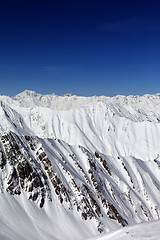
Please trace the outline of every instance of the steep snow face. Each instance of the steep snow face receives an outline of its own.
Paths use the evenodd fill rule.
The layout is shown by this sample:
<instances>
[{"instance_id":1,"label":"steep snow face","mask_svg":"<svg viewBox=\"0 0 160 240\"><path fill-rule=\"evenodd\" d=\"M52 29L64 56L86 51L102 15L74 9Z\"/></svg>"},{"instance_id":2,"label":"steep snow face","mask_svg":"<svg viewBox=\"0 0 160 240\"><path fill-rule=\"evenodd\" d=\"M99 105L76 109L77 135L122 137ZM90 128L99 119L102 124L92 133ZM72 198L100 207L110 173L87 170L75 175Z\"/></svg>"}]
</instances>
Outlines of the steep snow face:
<instances>
[{"instance_id":1,"label":"steep snow face","mask_svg":"<svg viewBox=\"0 0 160 240\"><path fill-rule=\"evenodd\" d=\"M160 139L160 133L159 114L150 114L150 112L144 112L128 106L122 106L108 102L99 102L94 102L77 109L71 109L67 111L58 111L47 108L34 106L28 107L21 107L17 104L11 104L10 107L6 104L2 103L1 111L6 118L1 125L2 129L6 130L10 129L18 134L23 134L28 132L31 135L38 136L41 138L58 138L72 145L80 145L84 146L89 150L93 152L97 150L107 155L116 156L120 155L125 156L134 156L135 158L139 158L145 161L148 160L154 160L160 153L160 142L157 140Z\"/></svg>"},{"instance_id":2,"label":"steep snow face","mask_svg":"<svg viewBox=\"0 0 160 240\"><path fill-rule=\"evenodd\" d=\"M33 239L57 239L61 240L74 239L82 239L128 225L158 219L160 215L160 183L159 179L160 169L160 130L159 95L131 96L126 97L120 96L109 98L103 96L99 97L84 98L70 95L59 97L53 94L44 96L31 91L26 91L13 98L0 96L0 119L0 202L4 207L0 213L0 231L2 226L4 230L3 239L10 239L12 235L17 239L29 239L22 234L26 225L29 230L28 234ZM16 213L23 220L20 225L20 231L18 231L18 223L13 224ZM43 224L48 225L45 230Z\"/></svg>"}]
</instances>

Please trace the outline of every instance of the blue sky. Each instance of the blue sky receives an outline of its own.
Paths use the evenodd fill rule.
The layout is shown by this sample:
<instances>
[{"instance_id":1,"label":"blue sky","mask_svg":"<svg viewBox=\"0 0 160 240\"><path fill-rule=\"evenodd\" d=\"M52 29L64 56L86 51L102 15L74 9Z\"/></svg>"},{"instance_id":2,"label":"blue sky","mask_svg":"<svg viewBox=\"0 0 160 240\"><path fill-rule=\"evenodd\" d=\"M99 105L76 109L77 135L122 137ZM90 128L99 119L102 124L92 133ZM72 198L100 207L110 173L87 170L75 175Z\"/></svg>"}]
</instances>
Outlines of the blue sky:
<instances>
[{"instance_id":1,"label":"blue sky","mask_svg":"<svg viewBox=\"0 0 160 240\"><path fill-rule=\"evenodd\" d=\"M157 0L137 0L131 1L109 0L97 0L53 1L30 0L12 1L7 0L0 3L0 94L13 96L26 89L30 89L43 94L52 93L59 95L66 93L89 96L94 95L104 95L111 96L119 94L129 95L132 94L137 94L141 95L147 93L153 94L160 92L160 2Z\"/></svg>"}]
</instances>

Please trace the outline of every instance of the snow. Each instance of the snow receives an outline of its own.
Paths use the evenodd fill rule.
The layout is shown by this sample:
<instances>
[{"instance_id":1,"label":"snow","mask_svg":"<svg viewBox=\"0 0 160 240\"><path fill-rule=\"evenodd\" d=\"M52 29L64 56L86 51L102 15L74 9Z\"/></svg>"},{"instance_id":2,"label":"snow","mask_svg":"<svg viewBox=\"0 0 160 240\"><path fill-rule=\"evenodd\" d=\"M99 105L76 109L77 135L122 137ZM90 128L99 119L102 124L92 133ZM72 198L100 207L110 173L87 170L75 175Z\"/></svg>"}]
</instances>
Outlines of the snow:
<instances>
[{"instance_id":1,"label":"snow","mask_svg":"<svg viewBox=\"0 0 160 240\"><path fill-rule=\"evenodd\" d=\"M113 231L107 234L101 234L104 236L98 236L91 238L85 240L130 240L134 239L139 240L159 240L160 232L160 221L158 220L159 221L154 221L149 223L145 223L137 224L132 226L126 227L122 229L115 231Z\"/></svg>"},{"instance_id":2,"label":"snow","mask_svg":"<svg viewBox=\"0 0 160 240\"><path fill-rule=\"evenodd\" d=\"M72 239L70 240L79 239L83 239L90 235L95 235L96 233L92 226L92 222L88 223L90 226L86 226L82 220L77 222L77 221L73 213L72 217L68 215L67 211L59 205L54 207L48 202L44 209L41 209L33 203L27 200L25 196L19 196L18 198L14 198L7 194L0 194L0 201L1 205L0 212L0 239L4 240L9 240L13 239L20 240L27 240L31 239L38 240L59 240ZM90 234L88 234L88 230L90 230Z\"/></svg>"},{"instance_id":3,"label":"snow","mask_svg":"<svg viewBox=\"0 0 160 240\"><path fill-rule=\"evenodd\" d=\"M110 102L114 104L118 104L121 106L135 107L134 108L142 110L142 112L156 113L160 113L159 107L160 105L160 94L151 95L147 94L142 96L134 95L125 96L121 95L115 96L114 97L98 96L85 97L81 96L71 95L58 96L54 94L41 95L33 91L25 90L25 91L15 96L12 100L19 100L17 101L24 105L26 104L36 106L48 107L49 108L59 110L67 110L75 108L78 108L89 103L94 102L100 101L101 102ZM3 100L7 98L7 102L11 101L8 97L4 96L3 95Z\"/></svg>"},{"instance_id":4,"label":"snow","mask_svg":"<svg viewBox=\"0 0 160 240\"><path fill-rule=\"evenodd\" d=\"M160 142L156 140L160 138L160 126L157 119L159 115L151 115L146 112L140 115L139 111L132 107L116 105L112 104L109 102L101 102L94 102L77 109L71 109L67 111L59 111L37 106L25 107L21 107L17 104L16 106L14 103L9 106L6 104L3 108L9 118L6 124L3 123L3 127L6 131L10 129L15 132L20 132L24 134L25 131L33 135L43 138L58 138L72 145L81 145L93 151L97 150L105 154L113 156L120 155L125 156L130 155L144 160L156 158L159 153ZM12 125L11 127L10 121L12 121ZM16 124L17 129L14 128Z\"/></svg>"},{"instance_id":5,"label":"snow","mask_svg":"<svg viewBox=\"0 0 160 240\"><path fill-rule=\"evenodd\" d=\"M44 210L41 210L41 215L37 206L21 197L20 201L8 195L7 196L0 194L0 200L1 204L0 213L0 239L5 240L10 240L14 239L19 240L26 240L30 239L39 240L63 240L67 239L100 240L130 240L134 239L139 240L158 240L160 235L160 220L147 223L142 223L127 227L121 228L120 230L112 231L106 234L96 234L93 230L92 235L96 236L88 239L87 234L87 230L85 226L82 222L77 225L77 223L74 219L70 217L66 218L65 211L61 211L59 208L53 212L53 208L48 205ZM59 227L58 226L63 226L63 233ZM93 227L90 225L90 229Z\"/></svg>"},{"instance_id":6,"label":"snow","mask_svg":"<svg viewBox=\"0 0 160 240\"><path fill-rule=\"evenodd\" d=\"M130 226L117 230L120 226L106 217L104 207L101 205L104 217L102 220L104 227L104 234L97 234L97 223L94 219L85 221L81 218L79 213L73 207L72 211L68 211L69 203L60 204L51 187L51 194L53 198L52 204L48 199L42 209L35 203L28 200L25 193L15 197L11 196L4 190L7 183L5 177L10 171L9 167L0 173L0 239L5 240L15 239L20 240L36 239L43 240L76 240L110 240L124 240L134 239L138 240L147 239L159 239L160 232L159 223L160 210L160 183L159 179L160 167L160 94L139 96L116 96L111 98L104 96L81 97L73 95L58 96L54 94L42 95L35 92L26 90L14 97L0 96L0 115L1 119L0 128L0 135L6 132L13 132L22 139L24 135L34 136L37 141L36 152L42 147L51 161L53 167L65 186L72 192L73 196L78 203L82 200L76 188L72 184L72 178L79 187L83 182L91 189L98 203L99 201L96 192L90 178L88 171L90 167L88 159L93 158L97 168L96 181L103 182L102 187L107 199L114 204L123 218L126 219ZM103 165L95 156L95 152L99 153L106 161L111 175L104 170ZM34 158L37 153L30 150L29 155ZM140 223L148 220L152 222L146 223ZM78 169L78 163L82 170Z\"/></svg>"}]
</instances>

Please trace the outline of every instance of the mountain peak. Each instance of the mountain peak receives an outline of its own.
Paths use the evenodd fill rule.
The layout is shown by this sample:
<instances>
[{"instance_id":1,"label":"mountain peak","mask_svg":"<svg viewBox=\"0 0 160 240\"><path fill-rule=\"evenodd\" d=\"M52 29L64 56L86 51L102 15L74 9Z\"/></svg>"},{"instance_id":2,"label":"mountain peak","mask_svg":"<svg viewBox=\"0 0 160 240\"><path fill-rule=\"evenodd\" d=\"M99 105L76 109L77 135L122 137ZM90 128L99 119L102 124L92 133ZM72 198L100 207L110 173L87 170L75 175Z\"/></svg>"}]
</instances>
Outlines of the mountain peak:
<instances>
[{"instance_id":1,"label":"mountain peak","mask_svg":"<svg viewBox=\"0 0 160 240\"><path fill-rule=\"evenodd\" d=\"M29 96L34 96L41 95L41 94L34 92L36 91L28 90L24 90L24 91L16 95L15 97L18 96L26 96L24 95Z\"/></svg>"}]
</instances>

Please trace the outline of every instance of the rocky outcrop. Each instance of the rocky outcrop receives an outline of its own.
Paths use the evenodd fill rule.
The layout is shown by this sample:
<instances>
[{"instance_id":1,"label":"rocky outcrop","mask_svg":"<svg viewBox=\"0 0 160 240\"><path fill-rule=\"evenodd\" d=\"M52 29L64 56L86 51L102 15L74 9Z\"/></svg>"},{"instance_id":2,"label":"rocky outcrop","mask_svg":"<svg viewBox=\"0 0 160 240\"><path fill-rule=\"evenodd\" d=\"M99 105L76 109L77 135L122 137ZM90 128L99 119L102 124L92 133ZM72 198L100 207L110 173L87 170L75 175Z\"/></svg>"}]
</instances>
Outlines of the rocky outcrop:
<instances>
[{"instance_id":1,"label":"rocky outcrop","mask_svg":"<svg viewBox=\"0 0 160 240\"><path fill-rule=\"evenodd\" d=\"M29 199L39 202L40 207L43 207L46 198L51 199L50 192L50 188L48 182L47 177L40 165L36 160L30 153L30 148L29 150L23 141L16 135L12 133L8 133L1 136L1 165L2 173L7 175L6 180L6 191L13 195L20 195L22 191L25 191Z\"/></svg>"}]
</instances>

